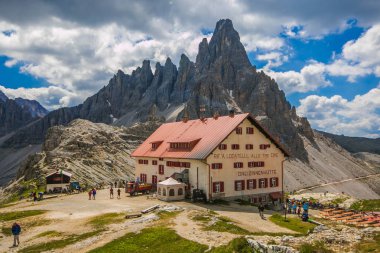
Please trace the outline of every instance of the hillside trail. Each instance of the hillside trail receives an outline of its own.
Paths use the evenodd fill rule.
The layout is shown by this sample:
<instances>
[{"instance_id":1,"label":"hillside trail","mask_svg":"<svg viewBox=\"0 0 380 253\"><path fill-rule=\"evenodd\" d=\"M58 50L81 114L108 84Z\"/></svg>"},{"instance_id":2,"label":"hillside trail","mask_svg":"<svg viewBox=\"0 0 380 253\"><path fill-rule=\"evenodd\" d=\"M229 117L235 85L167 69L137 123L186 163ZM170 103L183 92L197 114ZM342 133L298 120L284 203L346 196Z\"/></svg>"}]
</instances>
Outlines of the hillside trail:
<instances>
[{"instance_id":1,"label":"hillside trail","mask_svg":"<svg viewBox=\"0 0 380 253\"><path fill-rule=\"evenodd\" d=\"M339 184L348 182L353 181L369 178L380 176L380 173L375 173L377 174L373 174L359 177L354 178L346 179L343 180L326 183L321 184L308 187L303 188L296 191L294 192L297 194L299 194L306 191L315 189L320 188L327 186Z\"/></svg>"}]
</instances>

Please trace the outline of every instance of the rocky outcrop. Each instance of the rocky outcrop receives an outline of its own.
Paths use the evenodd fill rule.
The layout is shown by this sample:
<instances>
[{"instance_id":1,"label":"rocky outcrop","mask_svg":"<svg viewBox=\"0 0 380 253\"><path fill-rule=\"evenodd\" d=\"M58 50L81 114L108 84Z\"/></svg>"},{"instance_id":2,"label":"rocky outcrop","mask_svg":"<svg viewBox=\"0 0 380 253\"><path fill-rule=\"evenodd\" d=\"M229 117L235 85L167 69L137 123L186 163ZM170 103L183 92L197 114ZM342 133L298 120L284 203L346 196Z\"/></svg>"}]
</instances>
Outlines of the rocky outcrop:
<instances>
[{"instance_id":1,"label":"rocky outcrop","mask_svg":"<svg viewBox=\"0 0 380 253\"><path fill-rule=\"evenodd\" d=\"M277 245L269 245L262 243L259 242L249 238L248 237L247 241L251 248L252 248L253 252L268 253L294 253L299 252L294 249L290 247Z\"/></svg>"},{"instance_id":2,"label":"rocky outcrop","mask_svg":"<svg viewBox=\"0 0 380 253\"><path fill-rule=\"evenodd\" d=\"M11 99L5 96L5 94L0 91L0 137L5 135L22 127L46 115L48 111L40 105L37 101L24 99L21 98Z\"/></svg>"},{"instance_id":3,"label":"rocky outcrop","mask_svg":"<svg viewBox=\"0 0 380 253\"><path fill-rule=\"evenodd\" d=\"M133 160L130 156L131 152L161 124L160 122L149 122L129 128L121 128L99 123L95 123L85 120L78 119L73 121L67 126L56 126L49 129L42 147L42 151L30 156L25 160L17 174L17 179L28 180L38 178L43 179L46 174L57 169L63 169L73 174L73 180L79 181L83 184L96 185L119 179L130 179L134 178Z\"/></svg>"}]
</instances>

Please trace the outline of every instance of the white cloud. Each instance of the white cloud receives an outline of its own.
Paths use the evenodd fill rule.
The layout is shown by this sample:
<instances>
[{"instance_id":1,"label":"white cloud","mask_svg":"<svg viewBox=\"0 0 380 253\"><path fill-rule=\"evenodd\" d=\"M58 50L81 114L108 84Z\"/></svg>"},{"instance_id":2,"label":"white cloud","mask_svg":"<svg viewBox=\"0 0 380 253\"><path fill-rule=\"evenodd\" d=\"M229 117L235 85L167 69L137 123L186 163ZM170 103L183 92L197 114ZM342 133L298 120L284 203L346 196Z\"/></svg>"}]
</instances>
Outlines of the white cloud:
<instances>
[{"instance_id":1,"label":"white cloud","mask_svg":"<svg viewBox=\"0 0 380 253\"><path fill-rule=\"evenodd\" d=\"M331 64L326 65L326 69L329 75L336 76L346 76L350 82L355 82L358 77L362 77L370 74L374 74L380 78L380 24L376 24L363 33L361 37L356 40L348 41L343 47L342 54L337 57L335 56Z\"/></svg>"},{"instance_id":2,"label":"white cloud","mask_svg":"<svg viewBox=\"0 0 380 253\"><path fill-rule=\"evenodd\" d=\"M380 137L379 131L380 127L380 119L378 112L380 109L380 88L374 88L365 94L356 96L351 100L344 99L340 95L336 95L329 98L324 96L311 95L305 98L300 100L300 105L297 109L297 112L304 116L306 116L314 128L325 131L338 134L344 134L350 136L355 136Z\"/></svg>"},{"instance_id":3,"label":"white cloud","mask_svg":"<svg viewBox=\"0 0 380 253\"><path fill-rule=\"evenodd\" d=\"M321 63L315 62L311 62L310 64L302 68L300 72L292 71L280 72L276 72L269 70L264 70L267 74L276 80L282 90L287 94L295 92L305 92L317 90L318 88L323 87L330 86L331 84L326 78L325 69L325 65Z\"/></svg>"},{"instance_id":4,"label":"white cloud","mask_svg":"<svg viewBox=\"0 0 380 253\"><path fill-rule=\"evenodd\" d=\"M342 54L338 55L334 53L332 58L332 62L327 64L313 61L302 68L300 72L293 71L281 72L276 72L269 69L280 65L283 61L279 60L282 54L273 52L258 56L258 60L267 60L268 64L264 68L267 74L274 78L283 90L288 93L297 92L303 92L314 91L321 87L331 86L328 76L340 76L347 77L348 82L356 82L357 78L373 74L380 77L380 23L368 29L359 39L347 42L343 47Z\"/></svg>"},{"instance_id":5,"label":"white cloud","mask_svg":"<svg viewBox=\"0 0 380 253\"><path fill-rule=\"evenodd\" d=\"M285 62L287 62L289 58L288 55L284 55L283 53L277 51L274 51L263 54L256 55L258 56L255 58L261 61L267 61L267 63L264 68L266 70L271 68L272 67L277 67L281 65Z\"/></svg>"},{"instance_id":6,"label":"white cloud","mask_svg":"<svg viewBox=\"0 0 380 253\"><path fill-rule=\"evenodd\" d=\"M6 88L0 84L0 91L4 92L8 98L14 99L15 98L20 97L32 100L36 100L40 102L42 106L49 110L52 110L68 106L71 104L76 104L82 102L82 97L78 96L78 94L72 93L64 89L57 87L53 86L36 88L20 88L14 89Z\"/></svg>"},{"instance_id":7,"label":"white cloud","mask_svg":"<svg viewBox=\"0 0 380 253\"><path fill-rule=\"evenodd\" d=\"M0 21L0 31L10 27L17 32L9 36L0 33L0 54L12 58L4 64L8 67L14 66L17 62L21 64L20 71L48 81L52 86L66 91L66 100L71 105L81 102L90 94L97 92L100 88L107 84L110 78L119 68L129 73L135 68L141 64L142 60L149 59L154 62L158 61L163 63L169 55L174 62L179 62L180 54L184 53L194 59L198 49L198 44L204 36L199 32L178 31L172 34L170 38L159 40L152 38L147 34L140 32L129 31L123 27L113 24L103 26L96 28L71 26L72 24L55 19L55 23L50 26L18 26ZM15 92L20 92L18 96L26 95L16 88ZM78 101L77 96L83 98ZM67 98L73 96L71 100ZM43 98L39 95L38 99ZM47 106L51 108L52 104Z\"/></svg>"}]
</instances>

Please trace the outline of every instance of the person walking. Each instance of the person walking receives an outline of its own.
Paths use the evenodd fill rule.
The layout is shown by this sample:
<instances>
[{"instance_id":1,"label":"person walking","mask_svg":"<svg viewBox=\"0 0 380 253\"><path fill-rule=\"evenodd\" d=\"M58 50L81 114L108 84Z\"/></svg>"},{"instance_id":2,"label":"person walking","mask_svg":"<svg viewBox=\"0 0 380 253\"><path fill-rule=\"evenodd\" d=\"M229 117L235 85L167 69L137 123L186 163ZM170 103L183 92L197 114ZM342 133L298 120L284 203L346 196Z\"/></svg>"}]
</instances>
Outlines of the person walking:
<instances>
[{"instance_id":1,"label":"person walking","mask_svg":"<svg viewBox=\"0 0 380 253\"><path fill-rule=\"evenodd\" d=\"M263 220L264 218L264 207L262 203L260 203L259 208L258 206L260 216Z\"/></svg>"},{"instance_id":2,"label":"person walking","mask_svg":"<svg viewBox=\"0 0 380 253\"><path fill-rule=\"evenodd\" d=\"M110 199L113 199L113 188L111 186L110 191Z\"/></svg>"},{"instance_id":3,"label":"person walking","mask_svg":"<svg viewBox=\"0 0 380 253\"><path fill-rule=\"evenodd\" d=\"M92 192L92 191L91 189L88 193L89 199L90 200L91 200Z\"/></svg>"},{"instance_id":4,"label":"person walking","mask_svg":"<svg viewBox=\"0 0 380 253\"><path fill-rule=\"evenodd\" d=\"M92 190L93 200L95 200L96 194L96 190L94 187Z\"/></svg>"},{"instance_id":5,"label":"person walking","mask_svg":"<svg viewBox=\"0 0 380 253\"><path fill-rule=\"evenodd\" d=\"M293 207L293 212L291 213L296 214L297 205L294 201L293 205L292 209Z\"/></svg>"},{"instance_id":6,"label":"person walking","mask_svg":"<svg viewBox=\"0 0 380 253\"><path fill-rule=\"evenodd\" d=\"M19 235L21 232L21 228L19 224L15 222L12 226L12 233L14 237L14 241L13 246L14 247L18 246L20 244L19 239Z\"/></svg>"},{"instance_id":7,"label":"person walking","mask_svg":"<svg viewBox=\"0 0 380 253\"><path fill-rule=\"evenodd\" d=\"M116 198L120 199L120 196L121 192L120 188L118 188L117 193L118 197Z\"/></svg>"},{"instance_id":8,"label":"person walking","mask_svg":"<svg viewBox=\"0 0 380 253\"><path fill-rule=\"evenodd\" d=\"M301 203L299 203L298 206L297 213L298 217L300 217L301 211Z\"/></svg>"}]
</instances>

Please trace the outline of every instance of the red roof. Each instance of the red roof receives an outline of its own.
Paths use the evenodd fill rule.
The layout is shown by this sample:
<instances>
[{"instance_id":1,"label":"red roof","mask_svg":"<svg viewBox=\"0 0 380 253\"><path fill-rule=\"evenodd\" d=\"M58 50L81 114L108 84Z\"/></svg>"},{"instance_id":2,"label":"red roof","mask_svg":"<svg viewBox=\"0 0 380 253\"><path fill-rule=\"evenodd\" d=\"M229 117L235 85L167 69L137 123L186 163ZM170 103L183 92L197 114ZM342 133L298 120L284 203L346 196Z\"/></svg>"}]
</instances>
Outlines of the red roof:
<instances>
[{"instance_id":1,"label":"red roof","mask_svg":"<svg viewBox=\"0 0 380 253\"><path fill-rule=\"evenodd\" d=\"M248 113L243 114L238 114L233 117L229 116L221 116L216 119L212 118L207 118L203 120L198 119L185 122L182 121L163 124L136 149L131 155L135 157L152 157L175 158L198 159L205 159L230 133L243 121L247 118L280 148L287 157L288 154L275 139L271 137L259 123ZM185 150L169 150L169 143L178 142L190 142L199 140L191 150L183 151ZM152 150L152 143L162 142L155 150Z\"/></svg>"}]
</instances>

